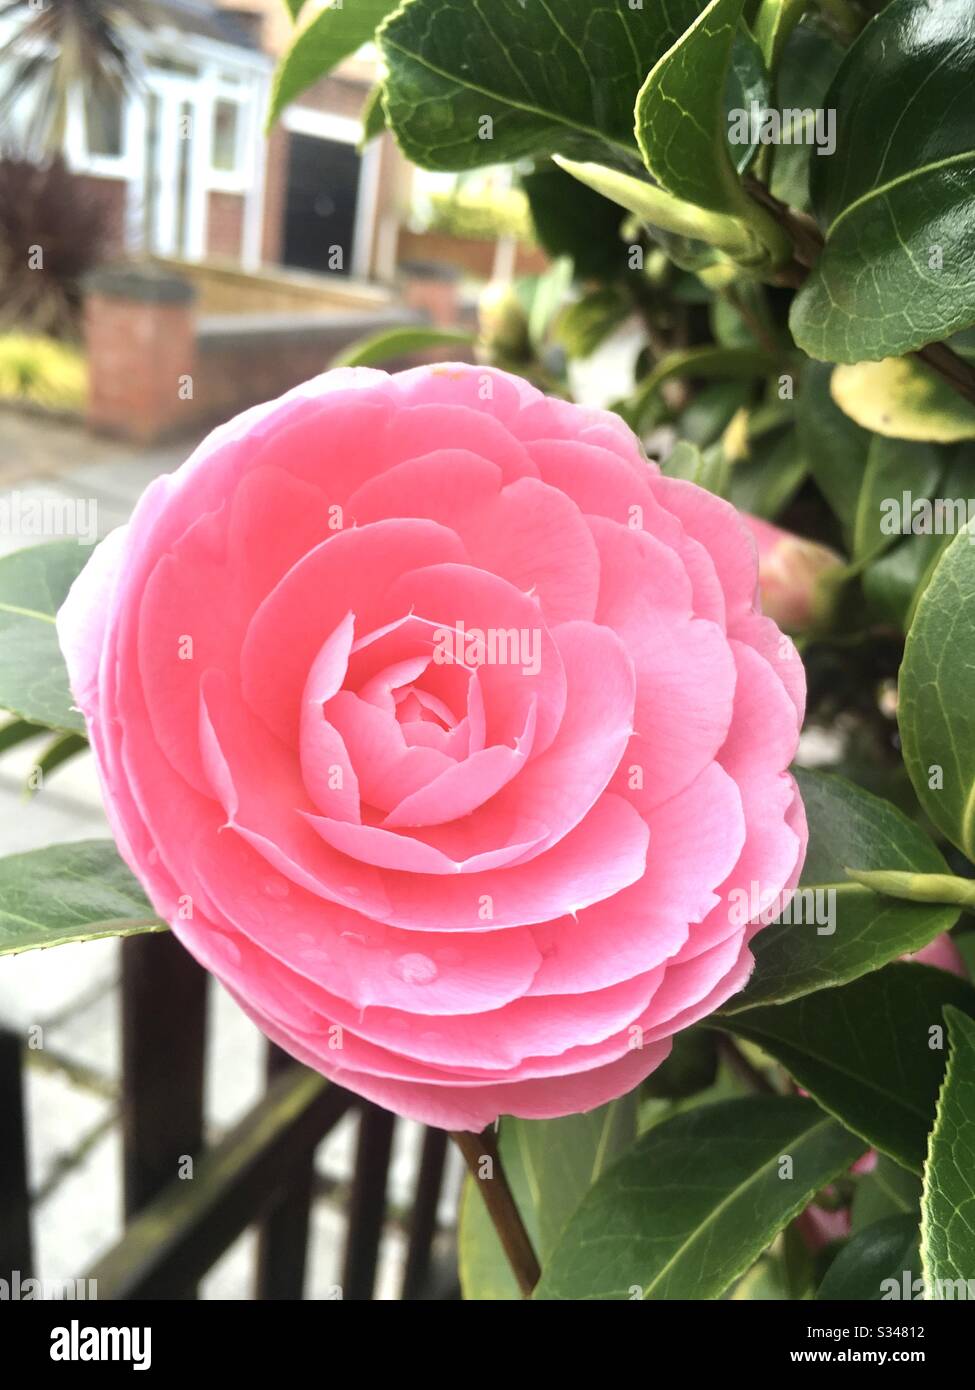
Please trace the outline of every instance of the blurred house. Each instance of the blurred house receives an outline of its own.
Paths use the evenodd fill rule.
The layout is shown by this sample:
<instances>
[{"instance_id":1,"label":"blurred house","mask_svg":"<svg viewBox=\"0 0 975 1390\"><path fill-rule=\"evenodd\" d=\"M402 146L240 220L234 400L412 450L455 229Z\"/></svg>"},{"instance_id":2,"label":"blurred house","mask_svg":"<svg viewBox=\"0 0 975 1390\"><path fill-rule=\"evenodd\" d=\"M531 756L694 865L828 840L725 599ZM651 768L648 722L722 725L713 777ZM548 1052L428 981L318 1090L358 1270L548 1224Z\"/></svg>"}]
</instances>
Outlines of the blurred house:
<instances>
[{"instance_id":1,"label":"blurred house","mask_svg":"<svg viewBox=\"0 0 975 1390\"><path fill-rule=\"evenodd\" d=\"M139 79L128 93L85 104L80 94L68 125L65 155L110 208L113 239L119 249L195 261L218 257L254 271L263 263L365 278L390 279L395 266L398 208L409 176L388 134L359 151L362 106L372 86L372 62L353 58L292 105L268 136L264 128L275 62L293 31L282 0L250 0L250 4L214 4L199 0L141 0L147 24L125 23ZM8 35L15 20L0 21L0 40Z\"/></svg>"}]
</instances>

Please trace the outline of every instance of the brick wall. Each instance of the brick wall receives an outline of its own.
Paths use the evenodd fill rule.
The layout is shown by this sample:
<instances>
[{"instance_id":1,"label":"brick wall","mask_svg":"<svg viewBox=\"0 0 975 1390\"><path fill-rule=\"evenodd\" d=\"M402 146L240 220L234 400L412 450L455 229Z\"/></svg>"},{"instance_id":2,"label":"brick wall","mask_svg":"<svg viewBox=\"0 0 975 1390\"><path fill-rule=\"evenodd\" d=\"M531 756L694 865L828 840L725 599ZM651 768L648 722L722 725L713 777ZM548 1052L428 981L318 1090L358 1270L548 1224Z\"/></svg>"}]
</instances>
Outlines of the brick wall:
<instances>
[{"instance_id":1,"label":"brick wall","mask_svg":"<svg viewBox=\"0 0 975 1390\"><path fill-rule=\"evenodd\" d=\"M208 195L206 254L227 259L240 260L242 252L245 201L243 195L211 190Z\"/></svg>"},{"instance_id":2,"label":"brick wall","mask_svg":"<svg viewBox=\"0 0 975 1390\"><path fill-rule=\"evenodd\" d=\"M197 320L192 286L158 267L125 266L95 272L88 282L85 310L85 332L89 380L87 423L92 431L148 443L220 422L253 404L270 399L326 369L330 360L350 342L387 328L419 321L417 313L393 305L376 312L335 312L281 315L226 315Z\"/></svg>"}]
</instances>

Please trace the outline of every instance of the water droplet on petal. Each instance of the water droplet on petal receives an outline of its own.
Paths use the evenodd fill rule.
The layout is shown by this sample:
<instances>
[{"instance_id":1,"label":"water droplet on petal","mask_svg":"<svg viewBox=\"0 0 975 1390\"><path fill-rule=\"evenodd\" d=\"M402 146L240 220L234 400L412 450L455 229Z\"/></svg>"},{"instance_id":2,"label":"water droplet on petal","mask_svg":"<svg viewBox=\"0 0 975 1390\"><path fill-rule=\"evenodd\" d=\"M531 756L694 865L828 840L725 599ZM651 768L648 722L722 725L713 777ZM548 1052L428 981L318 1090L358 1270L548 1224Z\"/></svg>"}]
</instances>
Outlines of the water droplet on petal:
<instances>
[{"instance_id":1,"label":"water droplet on petal","mask_svg":"<svg viewBox=\"0 0 975 1390\"><path fill-rule=\"evenodd\" d=\"M290 885L282 876L268 877L263 881L261 887L263 892L269 897L279 900L286 898L290 892Z\"/></svg>"},{"instance_id":2,"label":"water droplet on petal","mask_svg":"<svg viewBox=\"0 0 975 1390\"><path fill-rule=\"evenodd\" d=\"M434 982L439 974L436 964L427 956L417 953L408 953L396 959L393 964L393 969L400 979L409 984L424 985Z\"/></svg>"}]
</instances>

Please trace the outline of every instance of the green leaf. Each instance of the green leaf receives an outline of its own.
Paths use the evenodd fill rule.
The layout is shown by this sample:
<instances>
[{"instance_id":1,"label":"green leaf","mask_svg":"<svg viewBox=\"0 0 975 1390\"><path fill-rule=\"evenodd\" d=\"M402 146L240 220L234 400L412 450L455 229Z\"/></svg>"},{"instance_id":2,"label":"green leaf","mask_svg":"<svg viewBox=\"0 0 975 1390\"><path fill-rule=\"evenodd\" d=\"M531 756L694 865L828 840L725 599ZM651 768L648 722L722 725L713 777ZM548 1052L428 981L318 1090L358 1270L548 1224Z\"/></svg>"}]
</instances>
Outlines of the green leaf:
<instances>
[{"instance_id":1,"label":"green leaf","mask_svg":"<svg viewBox=\"0 0 975 1390\"><path fill-rule=\"evenodd\" d=\"M852 533L867 463L871 437L838 408L829 390L833 368L821 363L808 363L804 368L797 399L797 423L801 444L814 480L843 527L848 546L852 549Z\"/></svg>"},{"instance_id":2,"label":"green leaf","mask_svg":"<svg viewBox=\"0 0 975 1390\"><path fill-rule=\"evenodd\" d=\"M717 1042L714 1033L704 1028L689 1028L676 1035L669 1055L642 1084L641 1095L656 1098L678 1100L697 1095L711 1087L716 1082L718 1066Z\"/></svg>"},{"instance_id":3,"label":"green leaf","mask_svg":"<svg viewBox=\"0 0 975 1390\"><path fill-rule=\"evenodd\" d=\"M475 1182L471 1176L467 1176L463 1185L458 1218L458 1255L459 1277L464 1299L468 1301L521 1301L523 1296Z\"/></svg>"},{"instance_id":4,"label":"green leaf","mask_svg":"<svg viewBox=\"0 0 975 1390\"><path fill-rule=\"evenodd\" d=\"M812 161L813 202L826 232L826 249L792 305L791 324L796 343L812 356L838 362L855 362L903 355L975 323L975 107L970 99L975 71L975 10L969 0L943 0L932 6L913 0L894 0L869 23L848 52L823 103L837 112L835 155Z\"/></svg>"},{"instance_id":5,"label":"green leaf","mask_svg":"<svg viewBox=\"0 0 975 1390\"><path fill-rule=\"evenodd\" d=\"M844 55L844 49L832 38L803 22L788 37L775 76L775 102L779 110L799 113L799 121L793 120L789 127L790 142L768 147L771 158L770 189L774 196L793 208L806 212L810 207L809 178L811 165L832 157L816 154L809 130L814 130L815 112L826 109L826 94Z\"/></svg>"},{"instance_id":6,"label":"green leaf","mask_svg":"<svg viewBox=\"0 0 975 1390\"><path fill-rule=\"evenodd\" d=\"M98 938L165 930L131 872L122 862L112 841L86 841L61 844L0 859L0 955Z\"/></svg>"},{"instance_id":7,"label":"green leaf","mask_svg":"<svg viewBox=\"0 0 975 1390\"><path fill-rule=\"evenodd\" d=\"M863 1144L804 1099L753 1097L698 1107L652 1128L612 1167L583 1200L546 1265L534 1297L545 1300L709 1299L719 1297L756 1259L777 1234L806 1205L815 1192L851 1165L863 1150ZM791 1158L791 1177L782 1161Z\"/></svg>"},{"instance_id":8,"label":"green leaf","mask_svg":"<svg viewBox=\"0 0 975 1390\"><path fill-rule=\"evenodd\" d=\"M378 82L373 85L364 102L360 114L363 133L358 146L360 151L375 138L382 134L386 127L385 114L382 104L382 96L383 90L382 83Z\"/></svg>"},{"instance_id":9,"label":"green leaf","mask_svg":"<svg viewBox=\"0 0 975 1390\"><path fill-rule=\"evenodd\" d=\"M756 965L748 986L725 1006L730 1015L762 1005L785 1002L813 992L849 982L922 947L955 924L958 908L910 902L884 897L848 879L845 869L901 869L908 872L946 873L949 867L925 833L894 806L840 777L827 773L795 770L809 825L809 846L797 893L783 921L762 929L751 942Z\"/></svg>"},{"instance_id":10,"label":"green leaf","mask_svg":"<svg viewBox=\"0 0 975 1390\"><path fill-rule=\"evenodd\" d=\"M284 0L286 6L293 20L297 20L306 0Z\"/></svg>"},{"instance_id":11,"label":"green leaf","mask_svg":"<svg viewBox=\"0 0 975 1390\"><path fill-rule=\"evenodd\" d=\"M770 95L768 73L760 46L747 28L740 24L732 44L724 103L725 111L751 111L753 101L760 110L767 107ZM749 142L730 145L729 155L737 172L742 173L751 162L758 145L758 133L753 131L753 137ZM722 132L726 142L730 136L730 123L725 119Z\"/></svg>"},{"instance_id":12,"label":"green leaf","mask_svg":"<svg viewBox=\"0 0 975 1390\"><path fill-rule=\"evenodd\" d=\"M648 408L664 382L678 377L750 380L766 375L774 369L775 363L762 349L749 347L727 347L707 345L670 352L656 364L652 371L638 386L634 395L626 406L627 414L638 430Z\"/></svg>"},{"instance_id":13,"label":"green leaf","mask_svg":"<svg viewBox=\"0 0 975 1390\"><path fill-rule=\"evenodd\" d=\"M807 472L807 462L794 431L790 430L775 437L761 438L750 443L748 457L736 462L731 469L727 497L738 509L772 521L789 503L802 484Z\"/></svg>"},{"instance_id":14,"label":"green leaf","mask_svg":"<svg viewBox=\"0 0 975 1390\"><path fill-rule=\"evenodd\" d=\"M635 1092L596 1110L549 1121L510 1119L502 1120L502 1129L510 1130L505 1141L516 1148L534 1208L537 1254L544 1265L569 1220L589 1191L607 1169L634 1141L636 1134L637 1096Z\"/></svg>"},{"instance_id":15,"label":"green leaf","mask_svg":"<svg viewBox=\"0 0 975 1390\"><path fill-rule=\"evenodd\" d=\"M420 327L395 328L364 337L346 347L331 362L331 367L373 366L435 348L470 348L474 336L466 332Z\"/></svg>"},{"instance_id":16,"label":"green leaf","mask_svg":"<svg viewBox=\"0 0 975 1390\"><path fill-rule=\"evenodd\" d=\"M678 199L716 213L741 218L755 237L755 248L740 259L749 263L785 259L790 252L783 235L769 217L744 193L729 151L729 127L725 90L744 0L711 0L680 40L665 53L649 73L636 101L636 133L645 165L659 185ZM750 94L743 89L739 71L732 88L737 88L736 100L746 104L736 109L747 111ZM742 143L742 164L746 164L752 148L751 140Z\"/></svg>"},{"instance_id":17,"label":"green leaf","mask_svg":"<svg viewBox=\"0 0 975 1390\"><path fill-rule=\"evenodd\" d=\"M730 1016L714 1016L714 1023L759 1046L779 1062L829 1112L873 1146L920 1174L944 1068L944 1052L933 1044L945 1002L970 1010L975 1009L975 988L957 977L918 963L894 963L841 987L808 994L789 1003L750 1009Z\"/></svg>"},{"instance_id":18,"label":"green leaf","mask_svg":"<svg viewBox=\"0 0 975 1390\"><path fill-rule=\"evenodd\" d=\"M636 131L644 163L657 182L677 198L716 212L739 216L745 199L728 151L726 113L723 92L744 0L710 0L678 43L660 58L641 88L636 104Z\"/></svg>"},{"instance_id":19,"label":"green leaf","mask_svg":"<svg viewBox=\"0 0 975 1390\"><path fill-rule=\"evenodd\" d=\"M411 0L389 18L378 34L389 71L385 99L388 119L406 156L423 167L445 170L466 169L559 152L581 159L605 160L613 154L635 161L638 153L633 132L633 103L647 72L697 16L697 0L673 0L634 11L627 5L593 6L574 0L549 0L524 6L517 0L491 0L491 4L473 4L466 0Z\"/></svg>"},{"instance_id":20,"label":"green leaf","mask_svg":"<svg viewBox=\"0 0 975 1390\"><path fill-rule=\"evenodd\" d=\"M760 0L753 24L755 39L769 71L775 71L795 25L799 22L809 0ZM792 106L792 101L783 104Z\"/></svg>"},{"instance_id":21,"label":"green leaf","mask_svg":"<svg viewBox=\"0 0 975 1390\"><path fill-rule=\"evenodd\" d=\"M720 445L713 445L704 453L688 440L680 439L662 465L662 470L666 475L692 482L720 496L725 496L729 468Z\"/></svg>"},{"instance_id":22,"label":"green leaf","mask_svg":"<svg viewBox=\"0 0 975 1390\"><path fill-rule=\"evenodd\" d=\"M638 1100L635 1092L592 1112L545 1121L532 1121L509 1118L502 1120L499 1149L507 1180L540 1259L544 1261L559 1238L566 1223L592 1185L635 1138ZM521 1299L520 1292L476 1186L470 1178L463 1193L459 1232L460 1277L465 1300Z\"/></svg>"},{"instance_id":23,"label":"green leaf","mask_svg":"<svg viewBox=\"0 0 975 1390\"><path fill-rule=\"evenodd\" d=\"M398 4L398 0L347 0L339 5L329 4L298 32L277 68L272 89L267 126L273 125L285 107L304 91L330 72L336 65L373 37L377 27ZM293 17L297 18L300 3L292 0Z\"/></svg>"},{"instance_id":24,"label":"green leaf","mask_svg":"<svg viewBox=\"0 0 975 1390\"><path fill-rule=\"evenodd\" d=\"M949 1006L945 1010L951 1048L925 1168L922 1202L921 1248L924 1273L934 1298L952 1297L955 1280L970 1281L975 1279L975 1067L975 1020ZM966 1282L965 1298L973 1284ZM950 1292L944 1288L945 1281L953 1286Z\"/></svg>"},{"instance_id":25,"label":"green leaf","mask_svg":"<svg viewBox=\"0 0 975 1390\"><path fill-rule=\"evenodd\" d=\"M856 1233L880 1220L893 1215L911 1215L916 1230L920 1219L921 1184L917 1176L883 1155L877 1155L874 1170L858 1177L851 1207L851 1231Z\"/></svg>"},{"instance_id":26,"label":"green leaf","mask_svg":"<svg viewBox=\"0 0 975 1390\"><path fill-rule=\"evenodd\" d=\"M964 400L943 380L916 358L892 358L877 362L865 362L835 367L831 381L831 394L840 408L863 428L898 439L946 443L975 438L975 406Z\"/></svg>"},{"instance_id":27,"label":"green leaf","mask_svg":"<svg viewBox=\"0 0 975 1390\"><path fill-rule=\"evenodd\" d=\"M666 190L646 180L596 162L585 162L555 155L555 165L598 194L632 213L650 227L661 242L667 255L679 265L683 258L670 239L679 238L679 245L684 246L686 239L696 248L691 259L696 270L699 255L708 265L715 260L714 246L731 257L745 261L755 254L755 238L738 218L711 211L682 200ZM716 268L735 274L736 268L726 259Z\"/></svg>"},{"instance_id":28,"label":"green leaf","mask_svg":"<svg viewBox=\"0 0 975 1390\"><path fill-rule=\"evenodd\" d=\"M919 1233L916 1217L904 1213L887 1217L855 1234L833 1260L816 1295L817 1300L840 1301L880 1301L884 1296L884 1280L893 1279L902 1287L903 1272L907 1271L912 1282L920 1271L918 1248Z\"/></svg>"},{"instance_id":29,"label":"green leaf","mask_svg":"<svg viewBox=\"0 0 975 1390\"><path fill-rule=\"evenodd\" d=\"M54 619L71 585L92 554L90 548L65 540L18 551L0 559L0 649L4 653L0 668L0 707L32 722L60 730L84 732L85 724L81 714L73 709L65 665L59 648Z\"/></svg>"},{"instance_id":30,"label":"green leaf","mask_svg":"<svg viewBox=\"0 0 975 1390\"><path fill-rule=\"evenodd\" d=\"M949 543L919 601L907 639L899 683L898 719L906 767L921 805L937 827L970 858L975 861L975 629L975 538L966 528Z\"/></svg>"},{"instance_id":31,"label":"green leaf","mask_svg":"<svg viewBox=\"0 0 975 1390\"><path fill-rule=\"evenodd\" d=\"M894 515L889 503L895 502L900 506L904 492L910 492L914 498L928 498L934 491L942 474L943 460L933 445L874 435L870 443L853 521L852 550L854 562L864 564L890 547L900 532L888 530L887 519Z\"/></svg>"},{"instance_id":32,"label":"green leaf","mask_svg":"<svg viewBox=\"0 0 975 1390\"><path fill-rule=\"evenodd\" d=\"M607 286L592 292L567 306L557 318L554 329L555 339L572 358L585 359L634 312L632 300L616 287Z\"/></svg>"}]
</instances>

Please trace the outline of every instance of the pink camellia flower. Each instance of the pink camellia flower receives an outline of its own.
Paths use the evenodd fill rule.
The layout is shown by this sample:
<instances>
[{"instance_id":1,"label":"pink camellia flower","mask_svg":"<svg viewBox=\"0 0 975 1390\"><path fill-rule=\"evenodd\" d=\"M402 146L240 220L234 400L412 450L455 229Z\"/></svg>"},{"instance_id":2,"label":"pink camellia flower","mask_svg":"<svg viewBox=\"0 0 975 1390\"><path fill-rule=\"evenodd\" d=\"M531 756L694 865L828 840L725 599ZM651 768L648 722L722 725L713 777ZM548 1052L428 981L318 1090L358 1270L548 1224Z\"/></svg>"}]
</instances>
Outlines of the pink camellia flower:
<instances>
[{"instance_id":1,"label":"pink camellia flower","mask_svg":"<svg viewBox=\"0 0 975 1390\"><path fill-rule=\"evenodd\" d=\"M76 701L86 716L109 816L122 853L181 942L219 978L261 1028L291 1054L363 1096L436 1126L477 1130L503 1113L542 1118L590 1109L630 1089L666 1057L673 1034L713 1010L746 982L755 917L795 885L805 849L805 819L789 768L801 722L805 677L790 642L756 608L755 548L732 507L694 486L662 477L618 418L545 397L517 377L461 364L387 374L367 369L335 370L217 429L178 472L151 484L128 525L100 546L57 619ZM751 925L728 905L733 889L756 905Z\"/></svg>"},{"instance_id":2,"label":"pink camellia flower","mask_svg":"<svg viewBox=\"0 0 975 1390\"><path fill-rule=\"evenodd\" d=\"M809 627L814 617L818 582L826 572L843 564L842 557L826 546L802 538L760 518L745 514L744 519L758 546L760 590L763 610L784 629L791 632L801 632Z\"/></svg>"}]
</instances>

